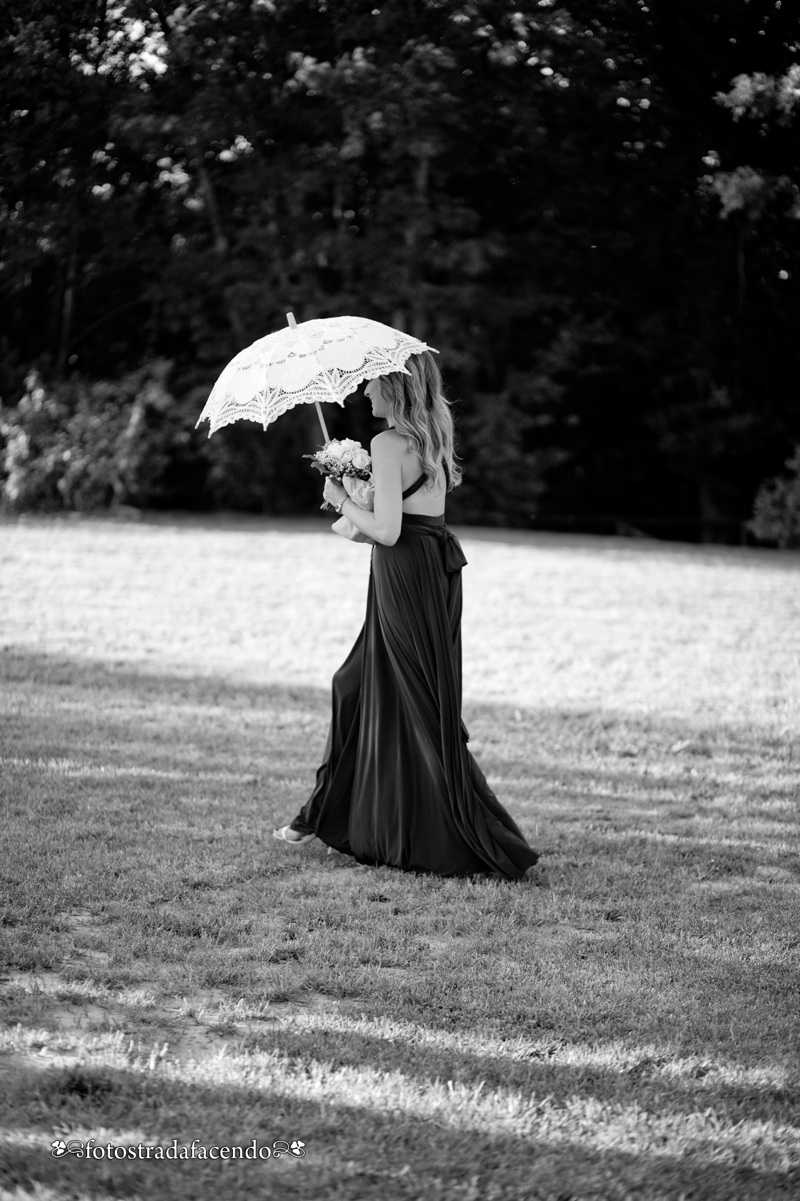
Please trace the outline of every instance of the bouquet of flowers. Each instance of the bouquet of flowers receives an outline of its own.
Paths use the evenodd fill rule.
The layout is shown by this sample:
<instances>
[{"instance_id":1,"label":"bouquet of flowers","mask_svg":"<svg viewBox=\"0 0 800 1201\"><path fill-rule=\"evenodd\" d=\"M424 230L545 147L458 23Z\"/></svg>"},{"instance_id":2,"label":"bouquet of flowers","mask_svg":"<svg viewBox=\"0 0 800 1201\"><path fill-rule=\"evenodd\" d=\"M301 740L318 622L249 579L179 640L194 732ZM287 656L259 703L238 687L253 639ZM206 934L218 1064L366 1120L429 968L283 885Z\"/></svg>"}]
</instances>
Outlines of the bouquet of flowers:
<instances>
[{"instance_id":1,"label":"bouquet of flowers","mask_svg":"<svg viewBox=\"0 0 800 1201\"><path fill-rule=\"evenodd\" d=\"M373 509L374 491L371 475L371 457L358 441L350 439L330 441L314 454L303 456L311 460L311 465L322 474L332 478L343 486L352 500L361 508L369 511ZM372 542L346 517L341 515L332 527L333 532L357 542ZM321 507L325 510L331 510L332 506L326 500Z\"/></svg>"}]
</instances>

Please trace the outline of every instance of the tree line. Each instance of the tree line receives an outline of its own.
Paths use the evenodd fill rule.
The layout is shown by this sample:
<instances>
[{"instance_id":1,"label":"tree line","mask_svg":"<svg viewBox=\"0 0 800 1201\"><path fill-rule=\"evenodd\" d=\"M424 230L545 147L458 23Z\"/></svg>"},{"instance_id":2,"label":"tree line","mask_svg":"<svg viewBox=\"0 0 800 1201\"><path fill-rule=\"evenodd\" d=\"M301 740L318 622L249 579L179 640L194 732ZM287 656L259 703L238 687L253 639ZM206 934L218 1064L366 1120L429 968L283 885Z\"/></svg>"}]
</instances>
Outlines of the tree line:
<instances>
[{"instance_id":1,"label":"tree line","mask_svg":"<svg viewBox=\"0 0 800 1201\"><path fill-rule=\"evenodd\" d=\"M0 10L0 226L4 246L0 284L5 317L0 335L0 477L5 505L18 508L92 508L118 504L304 513L316 505L317 485L300 457L319 442L313 410L296 410L268 429L232 426L208 440L193 424L220 369L241 347L284 324L287 309L301 319L353 312L400 326L439 348L467 472L449 508L454 520L738 541L758 499L762 535L786 543L798 471L769 485L800 441L798 402L800 171L796 150L800 79L800 16L778 0L365 0L123 0L10 0ZM333 434L370 438L367 407L356 397L329 422Z\"/></svg>"}]
</instances>

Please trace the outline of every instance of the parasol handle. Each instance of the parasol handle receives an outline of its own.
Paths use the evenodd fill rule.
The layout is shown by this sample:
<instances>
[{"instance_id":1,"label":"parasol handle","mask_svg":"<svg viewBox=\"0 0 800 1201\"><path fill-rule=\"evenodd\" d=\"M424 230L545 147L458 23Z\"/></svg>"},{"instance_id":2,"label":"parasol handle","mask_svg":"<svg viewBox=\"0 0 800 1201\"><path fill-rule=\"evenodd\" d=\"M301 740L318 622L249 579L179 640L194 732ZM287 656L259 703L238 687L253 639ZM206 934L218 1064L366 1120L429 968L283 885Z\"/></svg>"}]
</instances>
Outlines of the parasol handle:
<instances>
[{"instance_id":1,"label":"parasol handle","mask_svg":"<svg viewBox=\"0 0 800 1201\"><path fill-rule=\"evenodd\" d=\"M325 443L327 444L330 439L318 399L314 401L318 417L321 427ZM297 329L297 324L293 312L288 312L286 315L288 324L291 329Z\"/></svg>"},{"instance_id":2,"label":"parasol handle","mask_svg":"<svg viewBox=\"0 0 800 1201\"><path fill-rule=\"evenodd\" d=\"M319 401L315 400L315 404L324 439L326 444L330 441L330 439L323 416Z\"/></svg>"}]
</instances>

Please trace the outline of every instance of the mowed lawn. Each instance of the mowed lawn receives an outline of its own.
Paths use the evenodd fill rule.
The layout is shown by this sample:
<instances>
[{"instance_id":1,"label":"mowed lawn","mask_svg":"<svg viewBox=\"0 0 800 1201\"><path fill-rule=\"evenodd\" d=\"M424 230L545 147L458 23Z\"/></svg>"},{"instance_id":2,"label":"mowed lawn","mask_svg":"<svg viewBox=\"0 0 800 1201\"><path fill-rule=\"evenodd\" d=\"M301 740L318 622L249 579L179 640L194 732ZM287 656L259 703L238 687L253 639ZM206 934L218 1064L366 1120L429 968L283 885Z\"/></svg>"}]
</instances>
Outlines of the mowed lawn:
<instances>
[{"instance_id":1,"label":"mowed lawn","mask_svg":"<svg viewBox=\"0 0 800 1201\"><path fill-rule=\"evenodd\" d=\"M360 629L370 550L331 536L326 523L166 517L145 521L23 520L0 523L0 952L0 1196L22 1200L103 1198L524 1200L796 1197L800 1184L798 1032L800 936L800 555L483 530L460 530L465 551L464 714L480 765L543 859L533 880L446 880L360 866L317 843L298 851L275 843L269 832L296 812L311 789L327 731L330 677ZM51 1142L95 1139L101 1148L250 1146L302 1140L305 1157L184 1161L52 1156Z\"/></svg>"}]
</instances>

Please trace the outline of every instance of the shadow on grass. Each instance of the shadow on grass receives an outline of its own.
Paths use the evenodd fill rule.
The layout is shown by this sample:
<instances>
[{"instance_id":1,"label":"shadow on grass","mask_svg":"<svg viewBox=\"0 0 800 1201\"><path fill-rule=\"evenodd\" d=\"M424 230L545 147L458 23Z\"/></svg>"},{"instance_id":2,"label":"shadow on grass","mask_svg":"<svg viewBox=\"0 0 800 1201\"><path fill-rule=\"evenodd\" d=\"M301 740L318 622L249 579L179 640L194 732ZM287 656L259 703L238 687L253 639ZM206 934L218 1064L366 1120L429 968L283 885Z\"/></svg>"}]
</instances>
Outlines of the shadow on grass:
<instances>
[{"instance_id":1,"label":"shadow on grass","mask_svg":"<svg viewBox=\"0 0 800 1201\"><path fill-rule=\"evenodd\" d=\"M591 1138L573 1140L559 1130L558 1110L542 1106L542 1133L495 1134L451 1120L350 1102L344 1098L302 1098L270 1084L268 1063L248 1088L137 1074L119 1070L86 1068L20 1077L7 1100L11 1107L9 1129L50 1137L52 1130L82 1131L101 1145L127 1137L131 1143L188 1145L195 1138L201 1146L269 1145L276 1139L302 1139L306 1145L305 1159L255 1163L157 1162L57 1159L47 1152L10 1138L1 1178L5 1187L27 1189L35 1183L86 1195L100 1187L109 1196L152 1196L210 1198L223 1195L300 1198L449 1198L548 1199L594 1195L612 1200L632 1195L730 1200L733 1195L767 1199L790 1194L794 1175L765 1164L762 1168L736 1167L733 1154L724 1162L709 1162L707 1141L713 1131L699 1129L681 1156L657 1151L634 1153L597 1147Z\"/></svg>"},{"instance_id":2,"label":"shadow on grass","mask_svg":"<svg viewBox=\"0 0 800 1201\"><path fill-rule=\"evenodd\" d=\"M255 839L296 813L311 789L330 717L327 690L234 684L209 677L167 674L7 651L0 656L0 681L8 697L4 719L4 773L0 789L9 803L46 810L50 819L72 815L76 799L87 805L87 819L75 836L88 843L145 820L163 828L179 815L185 838L204 838L203 819L213 819L215 806L228 805L226 835L248 823ZM788 742L772 736L756 741L748 728L714 727L604 712L554 712L471 704L465 708L476 754L500 795L536 847L578 867L599 852L629 867L634 856L646 862L651 855L698 876L749 875L760 864L777 864L794 875L799 857L788 848L800 780L800 770Z\"/></svg>"},{"instance_id":3,"label":"shadow on grass","mask_svg":"<svg viewBox=\"0 0 800 1201\"><path fill-rule=\"evenodd\" d=\"M273 825L289 819L308 797L330 717L328 690L232 684L210 677L156 673L6 650L0 657L0 688L4 694L2 796L19 822L34 814L80 845L142 841L158 831L205 850L205 863L229 854L267 870L292 861L286 850L262 841ZM476 754L504 802L558 875L558 886L586 896L605 891L603 868L614 874L616 899L643 891L637 874L654 866L673 871L675 887L741 878L756 887L773 867L781 880L797 881L800 861L792 841L800 774L790 743L773 736L756 741L750 728L713 727L607 712L555 712L472 704L465 708ZM294 857L293 867L321 859L318 851ZM23 859L18 856L17 883L24 885ZM326 867L341 866L337 855Z\"/></svg>"},{"instance_id":4,"label":"shadow on grass","mask_svg":"<svg viewBox=\"0 0 800 1201\"><path fill-rule=\"evenodd\" d=\"M324 690L265 687L7 652L0 659L5 714L0 788L6 819L0 838L8 868L9 895L0 932L7 964L60 968L72 952L84 957L84 978L135 984L137 964L160 968L167 995L215 986L232 997L268 995L281 973L329 999L331 1011L413 1022L451 1037L474 1034L530 1039L529 1060L398 1042L353 1030L267 1021L244 1036L241 1049L290 1059L302 1081L309 1061L370 1073L399 1073L424 1088L442 1080L540 1098L564 1116L575 1104L690 1119L713 1107L714 1121L788 1123L796 1093L765 1078L751 1085L724 1074L724 1063L783 1065L796 1023L792 998L799 919L796 854L791 844L795 779L790 747L776 738L755 743L751 729L717 728L603 712L557 713L472 705L466 710L479 759L507 806L545 858L554 888L549 892L524 883L447 881L361 867L316 845L299 856L271 842L268 830L298 809L310 789L327 730L329 697ZM315 1138L325 1156L293 1165L224 1166L229 1195L344 1197L558 1197L566 1174L572 1194L713 1197L780 1195L789 1177L771 1169L708 1163L714 1125L693 1134L685 1155L604 1151L573 1137L581 1122L566 1115L558 1136L509 1137L364 1105L298 1099L254 1076L252 1090L103 1069L97 1091L81 1096L65 1071L23 1072L6 1101L9 1127L23 1131L98 1125L154 1131L153 1141L246 1142L252 1136ZM89 1172L110 1195L148 1194L157 1169L160 1196L188 1196L187 1167L75 1163L13 1143L3 1184L49 1183L85 1189ZM564 1063L563 1046L600 1046L611 1041L630 1048L624 1069L593 1058ZM197 1165L193 1196L211 1196L220 1169ZM677 1050L697 1062L682 1078L664 1070ZM116 998L106 1001L123 1028L141 1018ZM64 914L87 910L95 925L82 931L65 924ZM8 991L6 1015L13 1023L14 989ZM41 998L39 1017L47 1025L49 1001Z\"/></svg>"},{"instance_id":5,"label":"shadow on grass","mask_svg":"<svg viewBox=\"0 0 800 1201\"><path fill-rule=\"evenodd\" d=\"M165 703L214 711L226 708L233 714L245 709L269 717L264 733L276 728L291 736L299 716L307 723L329 717L329 690L300 686L260 686L248 682L234 683L211 676L143 670L124 664L113 667L90 660L62 658L5 648L0 651L0 687L10 694L4 718L4 754L26 746L25 738L57 748L60 734L80 731L86 740L102 723L108 735L105 746L119 749L115 737L123 730L131 737L129 716L115 729L113 714ZM473 702L464 705L472 723L479 724L488 744L503 741L501 770L526 769L535 779L548 750L559 749L576 786L584 779L629 780L636 760L648 754L678 756L694 776L711 776L709 759L724 763L727 769L743 772L741 787L758 789L758 776L752 777L752 758L770 751L784 767L788 778L778 791L795 800L800 782L800 742L765 732L755 736L751 726L709 725L653 716L639 717L610 710L523 710L517 706ZM42 732L41 700L34 711L14 702L11 694L16 688L38 690L39 686L57 689L69 686L87 695L82 706L78 697L62 709L56 722L49 716ZM227 755L217 753L211 719L204 727L190 711L177 725L191 725L193 736L205 734L209 760L223 758L228 769L239 745L235 744ZM147 743L151 759L158 759L159 731L151 726ZM591 756L589 767L570 761L569 752L579 748ZM309 774L313 777L313 751L304 743ZM236 737L236 724L232 715L224 734ZM252 731L244 730L241 738L253 746ZM657 775L650 785L659 787Z\"/></svg>"},{"instance_id":6,"label":"shadow on grass","mask_svg":"<svg viewBox=\"0 0 800 1201\"><path fill-rule=\"evenodd\" d=\"M634 1104L638 1114L696 1116L699 1107L731 1122L791 1124L798 1112L796 1082L775 1083L775 1072L740 1074L730 1063L692 1055L680 1061L649 1048L630 1049L614 1067L604 1060L597 1046L586 1048L580 1062L564 1062L580 1043L541 1029L515 1045L512 1037L507 1054L471 1051L453 1031L449 1039L427 1042L419 1038L423 1032L434 1032L436 1024L424 1013L426 1025L395 1024L379 1033L381 1015L373 1023L358 1005L359 1015L349 1019L342 1010L326 1012L294 1006L291 1017L279 1003L245 1033L228 1026L227 1036L206 1032L200 1062L207 1065L228 1052L265 1055L276 1062L295 1064L301 1078L316 1065L346 1077L349 1070L377 1078L386 1074L425 1090L446 1081L470 1091L518 1095L526 1101L539 1097L554 1109L567 1109L578 1098L614 1108ZM142 1013L118 997L106 998L107 1024L120 1031L134 1028ZM36 1030L55 1025L48 1010L57 1007L45 997L26 1024ZM157 1047L170 1035L164 1028L153 1027L148 1042ZM53 1047L70 1043L75 1034L59 1032L51 1040ZM54 1072L57 1080L77 1070ZM182 1064L183 1057L173 1052L169 1059ZM792 980L787 977L785 995L789 995ZM20 1012L24 1003L23 993L19 992ZM13 1006L13 988L6 995Z\"/></svg>"}]
</instances>

